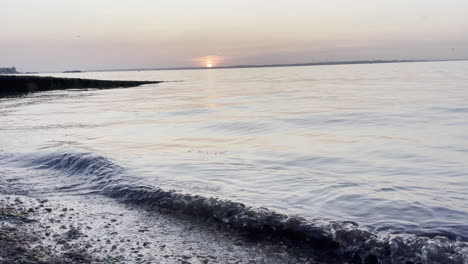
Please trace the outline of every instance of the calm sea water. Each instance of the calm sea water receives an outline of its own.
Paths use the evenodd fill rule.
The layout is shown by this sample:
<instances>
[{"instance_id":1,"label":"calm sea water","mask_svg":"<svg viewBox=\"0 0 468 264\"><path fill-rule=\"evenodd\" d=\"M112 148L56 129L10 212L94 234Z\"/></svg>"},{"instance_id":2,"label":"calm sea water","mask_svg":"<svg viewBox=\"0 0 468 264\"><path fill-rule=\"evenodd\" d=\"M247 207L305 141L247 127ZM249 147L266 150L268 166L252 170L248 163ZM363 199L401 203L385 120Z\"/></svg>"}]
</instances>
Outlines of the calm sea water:
<instances>
[{"instance_id":1,"label":"calm sea water","mask_svg":"<svg viewBox=\"0 0 468 264\"><path fill-rule=\"evenodd\" d=\"M30 157L38 158L59 153L88 153L109 159L127 172L118 181L231 200L288 214L295 214L311 219L354 221L372 231L425 234L447 234L467 240L468 233L468 62L414 63L235 69L217 69L173 71L109 72L51 75L103 79L178 81L127 89L45 92L12 99L0 99L0 157L21 160ZM71 192L78 195L91 192L90 187L77 177L63 177L62 173L41 173L32 168L16 167L5 161L1 172L3 179L31 192L47 192L58 195L62 192Z\"/></svg>"}]
</instances>

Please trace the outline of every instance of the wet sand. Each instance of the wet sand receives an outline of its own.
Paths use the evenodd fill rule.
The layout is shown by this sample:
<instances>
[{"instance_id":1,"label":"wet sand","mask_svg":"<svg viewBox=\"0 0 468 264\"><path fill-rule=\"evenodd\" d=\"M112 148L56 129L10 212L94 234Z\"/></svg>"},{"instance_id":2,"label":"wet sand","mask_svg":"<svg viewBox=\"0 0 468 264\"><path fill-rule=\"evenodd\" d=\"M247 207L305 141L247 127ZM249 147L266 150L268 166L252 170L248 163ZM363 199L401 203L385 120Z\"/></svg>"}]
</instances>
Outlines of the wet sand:
<instances>
[{"instance_id":1,"label":"wet sand","mask_svg":"<svg viewBox=\"0 0 468 264\"><path fill-rule=\"evenodd\" d=\"M76 196L55 197L51 198L10 195L1 195L0 200L0 263L187 263L320 263L306 250L288 246L287 242L254 237L229 231L222 226L200 220L188 219L164 212L153 212L118 203L104 197L92 195L77 198Z\"/></svg>"}]
</instances>

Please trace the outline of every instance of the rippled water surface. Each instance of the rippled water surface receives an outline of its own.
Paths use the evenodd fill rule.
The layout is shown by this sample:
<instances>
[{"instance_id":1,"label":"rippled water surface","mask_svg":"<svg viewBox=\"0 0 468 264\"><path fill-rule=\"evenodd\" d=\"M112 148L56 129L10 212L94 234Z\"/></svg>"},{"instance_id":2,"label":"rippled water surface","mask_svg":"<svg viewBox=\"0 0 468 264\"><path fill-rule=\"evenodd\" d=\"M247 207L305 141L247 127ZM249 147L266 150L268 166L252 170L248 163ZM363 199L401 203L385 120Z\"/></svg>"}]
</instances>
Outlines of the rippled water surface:
<instances>
[{"instance_id":1,"label":"rippled water surface","mask_svg":"<svg viewBox=\"0 0 468 264\"><path fill-rule=\"evenodd\" d=\"M60 172L36 175L35 168L14 167L11 160L25 160L69 153L86 153L112 160L119 170L126 170L118 181L194 194L217 197L312 219L355 221L369 230L421 234L445 234L467 240L468 233L468 62L432 62L367 65L355 65L171 71L111 72L52 75L104 79L177 81L126 89L44 92L17 98L0 98L0 157L3 161L2 177L37 192L68 190L78 193L87 193L89 187L77 177L62 177Z\"/></svg>"}]
</instances>

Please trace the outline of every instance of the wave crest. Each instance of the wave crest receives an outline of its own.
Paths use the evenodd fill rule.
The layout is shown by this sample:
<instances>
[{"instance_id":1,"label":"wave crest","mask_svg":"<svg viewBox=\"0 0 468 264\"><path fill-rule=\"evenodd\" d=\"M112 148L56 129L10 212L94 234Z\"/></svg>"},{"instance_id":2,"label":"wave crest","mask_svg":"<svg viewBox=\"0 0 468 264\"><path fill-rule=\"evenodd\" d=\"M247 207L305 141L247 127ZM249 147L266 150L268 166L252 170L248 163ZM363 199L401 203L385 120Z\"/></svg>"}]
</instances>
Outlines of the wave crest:
<instances>
[{"instance_id":1,"label":"wave crest","mask_svg":"<svg viewBox=\"0 0 468 264\"><path fill-rule=\"evenodd\" d=\"M26 157L28 161L26 165L34 167L38 169L46 169L64 172L69 175L76 175L91 176L96 180L105 179L109 179L117 175L122 173L124 169L107 158L92 153L80 152L55 152L49 154L38 156L37 155Z\"/></svg>"},{"instance_id":2,"label":"wave crest","mask_svg":"<svg viewBox=\"0 0 468 264\"><path fill-rule=\"evenodd\" d=\"M255 208L237 202L161 189L124 183L120 178L126 170L105 157L90 153L68 152L56 152L40 156L36 155L28 157L25 166L41 169L55 170L70 175L82 175L83 184L93 184L101 194L115 198L122 202L135 204L151 209L166 209L170 211L214 220L235 230L256 234L265 234L269 236L286 237L290 240L300 243L306 243L311 250L343 260L344 262L369 264L376 263L403 263L407 264L426 263L468 264L468 247L467 243L450 239L442 236L429 237L404 234L373 233L360 228L357 223L346 221L339 221L327 223L309 220L301 217L282 214L270 210L266 208Z\"/></svg>"}]
</instances>

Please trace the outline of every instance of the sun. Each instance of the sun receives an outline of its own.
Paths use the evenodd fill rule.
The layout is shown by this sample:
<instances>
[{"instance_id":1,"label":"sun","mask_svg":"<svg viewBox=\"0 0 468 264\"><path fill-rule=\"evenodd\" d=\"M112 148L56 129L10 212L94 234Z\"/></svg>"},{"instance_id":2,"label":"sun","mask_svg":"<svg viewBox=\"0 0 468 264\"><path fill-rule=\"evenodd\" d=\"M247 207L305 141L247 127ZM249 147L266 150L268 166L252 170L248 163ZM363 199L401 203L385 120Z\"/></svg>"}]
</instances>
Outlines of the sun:
<instances>
[{"instance_id":1,"label":"sun","mask_svg":"<svg viewBox=\"0 0 468 264\"><path fill-rule=\"evenodd\" d=\"M201 57L193 58L192 60L196 62L197 62L198 67L205 68L216 68L220 66L218 65L222 65L223 58L219 56L210 55L210 56Z\"/></svg>"}]
</instances>

